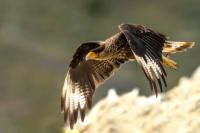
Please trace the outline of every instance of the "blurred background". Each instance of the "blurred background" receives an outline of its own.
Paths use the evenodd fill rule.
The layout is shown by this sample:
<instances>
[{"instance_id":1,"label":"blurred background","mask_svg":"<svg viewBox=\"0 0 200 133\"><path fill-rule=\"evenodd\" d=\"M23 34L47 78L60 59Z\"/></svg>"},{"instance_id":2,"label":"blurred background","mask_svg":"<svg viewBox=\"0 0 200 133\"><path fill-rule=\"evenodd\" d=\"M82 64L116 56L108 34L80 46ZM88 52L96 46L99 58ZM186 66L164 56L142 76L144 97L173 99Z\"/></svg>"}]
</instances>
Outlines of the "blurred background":
<instances>
[{"instance_id":1,"label":"blurred background","mask_svg":"<svg viewBox=\"0 0 200 133\"><path fill-rule=\"evenodd\" d=\"M117 26L121 23L129 23L142 24L152 28L157 31L164 33L173 40L188 41L196 41L196 47L184 53L178 54L172 58L178 61L179 70L173 70L167 69L168 75L167 81L169 86L165 91L168 91L170 88L178 83L180 77L185 76L190 76L200 63L200 48L198 44L200 43L200 14L200 0L172 0L164 1L156 0L152 1L134 0L77 0L50 0L46 1L38 0L0 0L0 94L0 133L50 133L61 132L63 125L63 116L60 112L60 99L61 89L66 75L67 67L73 54L78 46L83 42L95 40L103 40L111 36L119 31ZM148 82L143 73L136 63L127 63L108 81L96 91L94 98L94 102L105 96L109 88L115 88L120 94L131 90L136 87L141 88L140 93L144 95L152 95Z\"/></svg>"}]
</instances>

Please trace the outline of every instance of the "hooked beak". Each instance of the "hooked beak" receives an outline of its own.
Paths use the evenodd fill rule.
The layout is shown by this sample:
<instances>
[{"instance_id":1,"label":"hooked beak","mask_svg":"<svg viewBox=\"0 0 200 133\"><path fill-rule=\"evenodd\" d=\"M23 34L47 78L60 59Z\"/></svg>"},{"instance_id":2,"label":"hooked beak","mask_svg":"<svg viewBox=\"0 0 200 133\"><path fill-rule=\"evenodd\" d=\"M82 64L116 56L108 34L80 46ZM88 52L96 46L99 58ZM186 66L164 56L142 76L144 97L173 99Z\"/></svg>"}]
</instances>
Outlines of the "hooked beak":
<instances>
[{"instance_id":1,"label":"hooked beak","mask_svg":"<svg viewBox=\"0 0 200 133\"><path fill-rule=\"evenodd\" d=\"M86 62L87 60L91 60L94 59L92 60L96 59L97 56L95 52L89 52L86 56Z\"/></svg>"}]
</instances>

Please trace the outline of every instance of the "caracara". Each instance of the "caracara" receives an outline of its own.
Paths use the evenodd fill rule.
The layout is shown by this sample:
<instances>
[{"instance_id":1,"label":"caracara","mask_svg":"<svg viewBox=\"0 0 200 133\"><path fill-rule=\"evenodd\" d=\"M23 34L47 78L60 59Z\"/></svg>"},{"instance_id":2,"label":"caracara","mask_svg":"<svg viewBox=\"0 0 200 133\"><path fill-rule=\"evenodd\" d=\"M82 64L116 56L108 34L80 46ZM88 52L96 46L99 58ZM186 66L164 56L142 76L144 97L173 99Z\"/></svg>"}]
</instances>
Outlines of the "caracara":
<instances>
[{"instance_id":1,"label":"caracara","mask_svg":"<svg viewBox=\"0 0 200 133\"><path fill-rule=\"evenodd\" d=\"M168 55L183 51L188 48L191 48L194 44L194 42L183 42L169 41L166 36L160 33L154 31L142 25L122 24L119 27L119 32L104 41L97 41L87 42L80 45L76 51L69 66L67 74L62 91L61 102L61 108L64 115L64 121L69 123L71 130L77 121L78 115L80 113L81 120L84 121L85 113L87 108L90 109L92 105L92 97L95 91L95 89L113 74L114 70L118 69L122 64L128 61L136 61L142 69L145 75L149 82L151 90L155 92L156 96L158 93L158 85L162 92L163 85L167 88L167 84L165 79L167 75L165 70L163 64L168 67L176 69L176 62L170 59Z\"/></svg>"}]
</instances>

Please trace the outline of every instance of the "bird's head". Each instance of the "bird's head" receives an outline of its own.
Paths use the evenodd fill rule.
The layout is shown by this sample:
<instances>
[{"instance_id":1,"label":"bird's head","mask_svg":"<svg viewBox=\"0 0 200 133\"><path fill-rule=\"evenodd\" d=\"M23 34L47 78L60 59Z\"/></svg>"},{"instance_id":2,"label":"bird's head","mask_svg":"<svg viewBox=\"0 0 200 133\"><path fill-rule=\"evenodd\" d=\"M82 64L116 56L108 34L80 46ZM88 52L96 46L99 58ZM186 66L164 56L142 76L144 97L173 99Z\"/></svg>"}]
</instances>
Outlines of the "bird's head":
<instances>
[{"instance_id":1,"label":"bird's head","mask_svg":"<svg viewBox=\"0 0 200 133\"><path fill-rule=\"evenodd\" d=\"M100 46L96 48L88 52L88 53L85 58L87 60L103 60L105 56L105 51L104 53L105 47L104 46Z\"/></svg>"}]
</instances>

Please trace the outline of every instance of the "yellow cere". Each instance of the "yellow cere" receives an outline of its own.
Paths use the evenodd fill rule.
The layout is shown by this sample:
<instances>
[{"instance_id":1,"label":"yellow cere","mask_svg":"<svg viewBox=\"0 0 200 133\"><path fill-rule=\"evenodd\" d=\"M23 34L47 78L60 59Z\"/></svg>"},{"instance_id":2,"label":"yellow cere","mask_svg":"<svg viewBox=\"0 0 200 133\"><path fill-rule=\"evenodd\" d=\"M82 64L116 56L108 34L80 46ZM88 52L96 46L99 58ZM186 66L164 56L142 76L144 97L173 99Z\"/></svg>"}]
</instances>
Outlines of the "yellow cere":
<instances>
[{"instance_id":1,"label":"yellow cere","mask_svg":"<svg viewBox=\"0 0 200 133\"><path fill-rule=\"evenodd\" d=\"M86 57L87 61L89 59L95 59L97 56L95 52L89 52Z\"/></svg>"},{"instance_id":2,"label":"yellow cere","mask_svg":"<svg viewBox=\"0 0 200 133\"><path fill-rule=\"evenodd\" d=\"M97 57L96 53L92 52L89 52L89 53L91 57L92 59L93 57L93 59Z\"/></svg>"}]
</instances>

